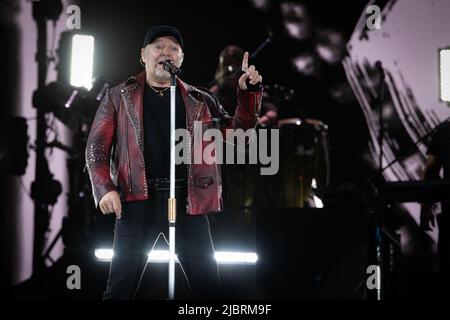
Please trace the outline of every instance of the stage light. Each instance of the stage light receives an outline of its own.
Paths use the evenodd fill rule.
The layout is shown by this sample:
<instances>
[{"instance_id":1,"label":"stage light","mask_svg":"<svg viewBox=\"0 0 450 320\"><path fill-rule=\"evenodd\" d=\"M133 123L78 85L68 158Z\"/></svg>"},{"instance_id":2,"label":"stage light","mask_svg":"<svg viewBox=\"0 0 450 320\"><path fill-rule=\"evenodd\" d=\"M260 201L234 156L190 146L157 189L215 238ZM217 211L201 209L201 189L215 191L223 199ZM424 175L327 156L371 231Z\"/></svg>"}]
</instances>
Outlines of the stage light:
<instances>
[{"instance_id":1,"label":"stage light","mask_svg":"<svg viewBox=\"0 0 450 320\"><path fill-rule=\"evenodd\" d=\"M257 254L252 252L225 252L217 251L214 256L218 264L254 264L257 262L258 258ZM148 262L157 263L167 263L169 259L169 254L168 250L152 250L149 254ZM113 249L96 249L95 254L96 258L102 261L110 261L114 255ZM178 261L177 255L175 259L177 263Z\"/></svg>"},{"instance_id":2,"label":"stage light","mask_svg":"<svg viewBox=\"0 0 450 320\"><path fill-rule=\"evenodd\" d=\"M294 22L289 21L285 21L284 23L284 27L288 35L293 38L301 40L303 38L302 31L300 25Z\"/></svg>"},{"instance_id":3,"label":"stage light","mask_svg":"<svg viewBox=\"0 0 450 320\"><path fill-rule=\"evenodd\" d=\"M216 261L220 264L253 264L257 262L258 258L257 254L256 253L248 252L215 252L215 257Z\"/></svg>"},{"instance_id":4,"label":"stage light","mask_svg":"<svg viewBox=\"0 0 450 320\"><path fill-rule=\"evenodd\" d=\"M110 261L112 258L114 254L113 250L111 249L96 249L95 252L95 256L100 260Z\"/></svg>"},{"instance_id":5,"label":"stage light","mask_svg":"<svg viewBox=\"0 0 450 320\"><path fill-rule=\"evenodd\" d=\"M148 255L148 262L157 263L159 263L168 262L169 258L169 252L166 250L152 250ZM96 249L95 251L95 255L97 259L104 261L111 261L114 255L114 253L112 249ZM178 258L176 254L175 260L178 262Z\"/></svg>"},{"instance_id":6,"label":"stage light","mask_svg":"<svg viewBox=\"0 0 450 320\"><path fill-rule=\"evenodd\" d=\"M311 16L308 10L305 5L297 3L291 2L284 2L280 4L280 9L282 17L283 22L284 31L288 36L292 38L300 41L304 41L311 38L313 29L312 23Z\"/></svg>"},{"instance_id":7,"label":"stage light","mask_svg":"<svg viewBox=\"0 0 450 320\"><path fill-rule=\"evenodd\" d=\"M295 71L301 73L306 76L312 76L318 73L318 67L316 59L314 55L310 53L303 53L296 56L291 59L291 63Z\"/></svg>"},{"instance_id":8,"label":"stage light","mask_svg":"<svg viewBox=\"0 0 450 320\"><path fill-rule=\"evenodd\" d=\"M169 251L167 250L152 250L148 255L148 262L158 263L162 263L170 261L169 260ZM180 262L178 261L178 257L179 256L175 255L175 262Z\"/></svg>"},{"instance_id":9,"label":"stage light","mask_svg":"<svg viewBox=\"0 0 450 320\"><path fill-rule=\"evenodd\" d=\"M61 33L57 52L58 57L57 72L57 82L66 85L79 88L91 89L93 80L94 41L94 36L83 34L76 30L70 30Z\"/></svg>"},{"instance_id":10,"label":"stage light","mask_svg":"<svg viewBox=\"0 0 450 320\"><path fill-rule=\"evenodd\" d=\"M258 10L267 11L270 7L271 4L269 0L251 0L250 2L253 7Z\"/></svg>"},{"instance_id":11,"label":"stage light","mask_svg":"<svg viewBox=\"0 0 450 320\"><path fill-rule=\"evenodd\" d=\"M86 35L75 34L72 38L71 56L70 75L70 85L77 87L84 87L89 90L92 88L93 70L94 46L94 37Z\"/></svg>"},{"instance_id":12,"label":"stage light","mask_svg":"<svg viewBox=\"0 0 450 320\"><path fill-rule=\"evenodd\" d=\"M440 100L445 102L450 103L450 47L445 49L439 49L439 64L440 66L439 73L440 99Z\"/></svg>"}]
</instances>

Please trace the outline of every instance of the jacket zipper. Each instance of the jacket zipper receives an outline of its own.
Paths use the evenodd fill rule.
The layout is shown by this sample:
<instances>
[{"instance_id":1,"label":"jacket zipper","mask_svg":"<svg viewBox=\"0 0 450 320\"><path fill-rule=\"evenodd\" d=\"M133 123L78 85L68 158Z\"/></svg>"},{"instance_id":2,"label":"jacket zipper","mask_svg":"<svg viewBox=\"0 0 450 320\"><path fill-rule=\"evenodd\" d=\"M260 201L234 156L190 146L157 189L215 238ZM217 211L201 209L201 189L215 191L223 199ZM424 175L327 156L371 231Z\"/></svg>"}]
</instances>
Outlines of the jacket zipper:
<instances>
[{"instance_id":1,"label":"jacket zipper","mask_svg":"<svg viewBox=\"0 0 450 320\"><path fill-rule=\"evenodd\" d=\"M187 193L188 197L187 202L187 212L189 215L192 211L191 194L190 189L190 185L193 183L191 173L192 168L193 150L194 150L193 145L193 126L194 122L199 119L198 118L199 114L195 113L194 112L192 119L191 126L187 126L190 134L191 139L190 152L190 162L187 167L188 180ZM188 119L186 119L186 123L188 123ZM187 117L187 112L186 115Z\"/></svg>"},{"instance_id":2,"label":"jacket zipper","mask_svg":"<svg viewBox=\"0 0 450 320\"><path fill-rule=\"evenodd\" d=\"M125 117L126 121L125 126L125 133L126 137L125 139L126 147L127 161L128 175L128 179L129 191L131 194L132 190L131 171L130 164L130 160L128 144L128 121L127 117Z\"/></svg>"}]
</instances>

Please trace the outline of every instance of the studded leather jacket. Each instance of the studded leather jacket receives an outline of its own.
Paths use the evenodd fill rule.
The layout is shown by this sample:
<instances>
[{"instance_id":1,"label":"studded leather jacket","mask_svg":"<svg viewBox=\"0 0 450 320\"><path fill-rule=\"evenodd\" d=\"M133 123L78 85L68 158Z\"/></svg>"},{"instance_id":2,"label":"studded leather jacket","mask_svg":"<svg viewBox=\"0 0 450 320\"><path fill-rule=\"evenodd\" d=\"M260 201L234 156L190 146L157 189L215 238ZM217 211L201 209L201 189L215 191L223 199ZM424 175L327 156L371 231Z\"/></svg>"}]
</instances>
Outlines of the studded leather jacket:
<instances>
[{"instance_id":1,"label":"studded leather jacket","mask_svg":"<svg viewBox=\"0 0 450 320\"><path fill-rule=\"evenodd\" d=\"M143 135L143 94L146 81L145 70L139 74L108 90L98 109L88 138L86 150L86 162L92 186L93 195L96 206L105 194L114 190L118 191L122 201L130 201L145 200L150 198L145 171ZM214 96L205 90L189 85L178 79L177 84L179 88L185 105L186 115L186 125L191 137L191 159L194 159L193 137L194 121L201 121L201 129L215 128L219 129L238 128L247 129L255 127L261 104L262 92L238 91L238 105L234 117L230 117L224 110ZM187 166L188 173L187 190L187 212L191 215L196 215L219 211L223 210L220 165L216 163L208 164L203 161L199 163L193 162ZM207 144L202 142L202 154Z\"/></svg>"}]
</instances>

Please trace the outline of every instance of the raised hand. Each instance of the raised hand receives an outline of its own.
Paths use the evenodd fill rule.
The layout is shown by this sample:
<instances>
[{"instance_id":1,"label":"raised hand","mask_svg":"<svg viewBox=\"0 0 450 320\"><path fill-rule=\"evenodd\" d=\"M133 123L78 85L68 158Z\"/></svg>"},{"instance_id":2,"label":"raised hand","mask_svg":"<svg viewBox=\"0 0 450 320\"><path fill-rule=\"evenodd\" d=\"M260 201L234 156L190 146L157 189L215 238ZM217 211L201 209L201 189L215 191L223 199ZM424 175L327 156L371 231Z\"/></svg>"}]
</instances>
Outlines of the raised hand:
<instances>
[{"instance_id":1,"label":"raised hand","mask_svg":"<svg viewBox=\"0 0 450 320\"><path fill-rule=\"evenodd\" d=\"M247 79L249 79L249 83L253 85L255 85L260 82L262 82L262 77L256 69L254 65L248 66L249 53L245 52L242 63L242 68L240 69L244 72L239 79L239 86L241 90L247 90L248 88L246 82Z\"/></svg>"}]
</instances>

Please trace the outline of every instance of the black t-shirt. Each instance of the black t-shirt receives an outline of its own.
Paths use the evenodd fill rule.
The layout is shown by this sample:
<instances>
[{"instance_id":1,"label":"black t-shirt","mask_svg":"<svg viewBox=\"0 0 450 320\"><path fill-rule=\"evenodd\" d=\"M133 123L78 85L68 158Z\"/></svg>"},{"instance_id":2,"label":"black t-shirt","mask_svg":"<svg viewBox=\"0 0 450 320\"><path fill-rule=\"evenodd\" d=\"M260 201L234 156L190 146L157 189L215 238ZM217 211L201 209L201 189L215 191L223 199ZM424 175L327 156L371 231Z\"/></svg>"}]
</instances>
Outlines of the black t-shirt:
<instances>
[{"instance_id":1,"label":"black t-shirt","mask_svg":"<svg viewBox=\"0 0 450 320\"><path fill-rule=\"evenodd\" d=\"M445 123L442 123L432 136L431 142L428 149L428 154L434 155L437 159L442 165L444 174L444 179L450 179L450 121L446 121Z\"/></svg>"},{"instance_id":2,"label":"black t-shirt","mask_svg":"<svg viewBox=\"0 0 450 320\"><path fill-rule=\"evenodd\" d=\"M170 178L170 88L157 94L147 83L144 90L143 114L144 132L144 153L146 168L146 174L147 178ZM186 129L186 116L184 103L180 92L177 86L176 95L176 108L175 123L176 129ZM175 171L176 179L186 179L187 175L186 164L176 165ZM152 87L159 91L165 88Z\"/></svg>"}]
</instances>

